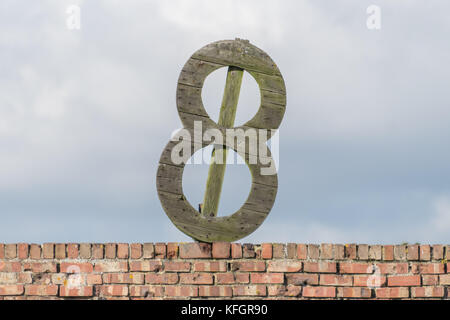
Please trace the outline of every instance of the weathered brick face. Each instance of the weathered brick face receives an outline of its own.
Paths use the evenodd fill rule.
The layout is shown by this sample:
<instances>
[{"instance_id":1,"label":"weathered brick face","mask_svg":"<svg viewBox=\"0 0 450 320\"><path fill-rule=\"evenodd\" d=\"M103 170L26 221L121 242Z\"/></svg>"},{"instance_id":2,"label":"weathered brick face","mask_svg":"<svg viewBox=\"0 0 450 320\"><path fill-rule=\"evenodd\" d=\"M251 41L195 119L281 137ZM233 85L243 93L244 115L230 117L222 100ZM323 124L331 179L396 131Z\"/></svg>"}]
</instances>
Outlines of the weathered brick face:
<instances>
[{"instance_id":1,"label":"weathered brick face","mask_svg":"<svg viewBox=\"0 0 450 320\"><path fill-rule=\"evenodd\" d=\"M266 243L262 244L216 243L212 244L198 243L163 243L118 243L92 244L86 243L0 244L0 300L19 299L174 299L231 299L235 298L280 299L448 299L450 292L450 245L420 245L294 244Z\"/></svg>"}]
</instances>

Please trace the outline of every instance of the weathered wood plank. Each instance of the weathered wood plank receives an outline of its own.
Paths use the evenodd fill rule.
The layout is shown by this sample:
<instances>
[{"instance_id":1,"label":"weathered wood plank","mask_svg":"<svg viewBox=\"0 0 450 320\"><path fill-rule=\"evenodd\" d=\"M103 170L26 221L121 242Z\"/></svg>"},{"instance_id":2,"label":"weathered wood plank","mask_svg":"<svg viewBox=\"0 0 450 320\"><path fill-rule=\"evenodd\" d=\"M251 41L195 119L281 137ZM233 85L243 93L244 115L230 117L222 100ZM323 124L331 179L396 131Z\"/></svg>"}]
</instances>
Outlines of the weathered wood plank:
<instances>
[{"instance_id":1,"label":"weathered wood plank","mask_svg":"<svg viewBox=\"0 0 450 320\"><path fill-rule=\"evenodd\" d=\"M179 84L183 84L201 88L203 87L204 81L207 76L214 71L224 66L220 64L211 63L206 61L194 59L189 59L183 68L180 74L178 81Z\"/></svg>"}]
</instances>

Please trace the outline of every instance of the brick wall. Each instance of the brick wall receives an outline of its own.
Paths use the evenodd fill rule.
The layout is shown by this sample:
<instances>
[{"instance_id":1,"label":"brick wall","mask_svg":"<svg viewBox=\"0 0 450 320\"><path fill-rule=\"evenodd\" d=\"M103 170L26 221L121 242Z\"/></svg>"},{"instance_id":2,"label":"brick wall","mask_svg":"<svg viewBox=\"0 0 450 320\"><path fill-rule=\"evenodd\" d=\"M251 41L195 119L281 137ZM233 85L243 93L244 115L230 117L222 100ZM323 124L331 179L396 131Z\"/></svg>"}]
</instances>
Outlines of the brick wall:
<instances>
[{"instance_id":1,"label":"brick wall","mask_svg":"<svg viewBox=\"0 0 450 320\"><path fill-rule=\"evenodd\" d=\"M42 245L21 243L17 244L0 244L0 299L53 299L76 298L101 299L190 298L250 298L265 299L272 298L293 299L330 298L334 299L357 298L361 299L378 298L386 299L397 298L448 298L450 289L450 246L436 245L393 245L285 244L260 244L216 243L212 244L196 243L152 243L62 244L46 243Z\"/></svg>"}]
</instances>

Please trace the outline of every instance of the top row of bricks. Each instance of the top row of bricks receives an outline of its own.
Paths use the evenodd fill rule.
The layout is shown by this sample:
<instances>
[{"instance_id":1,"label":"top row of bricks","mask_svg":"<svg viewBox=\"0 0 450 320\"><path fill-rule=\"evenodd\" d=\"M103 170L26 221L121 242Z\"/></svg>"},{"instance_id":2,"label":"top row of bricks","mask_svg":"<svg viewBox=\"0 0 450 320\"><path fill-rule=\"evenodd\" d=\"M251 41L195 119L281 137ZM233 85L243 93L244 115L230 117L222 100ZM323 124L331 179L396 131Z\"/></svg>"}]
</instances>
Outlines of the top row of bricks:
<instances>
[{"instance_id":1,"label":"top row of bricks","mask_svg":"<svg viewBox=\"0 0 450 320\"><path fill-rule=\"evenodd\" d=\"M0 259L146 259L199 259L204 258L227 259L253 258L266 259L289 259L314 260L318 259L331 260L357 260L410 261L450 260L450 245L420 245L416 244L408 245L326 244L297 244L293 243L283 244L277 243L247 244L219 242L213 244L205 243L109 243L104 244L94 243L70 243L66 244L62 243L29 244L25 243L13 244L0 244Z\"/></svg>"}]
</instances>

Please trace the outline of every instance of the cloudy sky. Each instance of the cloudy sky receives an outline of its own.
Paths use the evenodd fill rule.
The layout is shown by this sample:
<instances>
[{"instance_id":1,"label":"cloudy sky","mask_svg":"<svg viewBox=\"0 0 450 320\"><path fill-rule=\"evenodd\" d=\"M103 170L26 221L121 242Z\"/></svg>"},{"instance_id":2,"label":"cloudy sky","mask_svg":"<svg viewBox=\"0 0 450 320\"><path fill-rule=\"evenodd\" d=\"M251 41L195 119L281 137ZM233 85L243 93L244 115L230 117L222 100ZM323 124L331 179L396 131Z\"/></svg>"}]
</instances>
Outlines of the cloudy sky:
<instances>
[{"instance_id":1,"label":"cloudy sky","mask_svg":"<svg viewBox=\"0 0 450 320\"><path fill-rule=\"evenodd\" d=\"M256 1L137 1L33 1L3 0L0 8L0 242L124 242L191 241L174 227L161 208L155 185L156 168L160 155L172 132L181 126L175 103L176 82L181 68L193 52L211 42L224 39L245 38L268 53L280 68L286 83L288 104L280 130L279 190L273 210L260 228L241 242L450 243L450 81L449 2L433 0ZM250 191L250 174L244 164L227 167L219 215L229 215L241 206ZM183 185L188 200L195 206L201 201L205 187L208 165L189 165L185 170ZM204 105L213 118L217 118L227 70L221 69L208 76L203 91ZM245 75L238 107L237 124L246 122L258 109L259 93L256 83L249 75ZM379 6L381 13L381 30L367 29L367 8L373 4ZM67 7L77 4L81 9L81 30L67 28Z\"/></svg>"}]
</instances>

